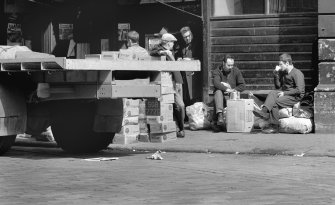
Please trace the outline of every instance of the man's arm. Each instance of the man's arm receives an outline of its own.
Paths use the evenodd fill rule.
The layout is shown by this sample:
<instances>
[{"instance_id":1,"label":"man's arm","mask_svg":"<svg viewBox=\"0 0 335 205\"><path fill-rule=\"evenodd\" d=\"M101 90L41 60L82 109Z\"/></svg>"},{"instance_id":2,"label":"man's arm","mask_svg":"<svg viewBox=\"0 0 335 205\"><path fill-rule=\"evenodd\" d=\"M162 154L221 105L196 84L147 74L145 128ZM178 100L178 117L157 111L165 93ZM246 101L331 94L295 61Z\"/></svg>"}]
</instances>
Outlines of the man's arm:
<instances>
[{"instance_id":1,"label":"man's arm","mask_svg":"<svg viewBox=\"0 0 335 205\"><path fill-rule=\"evenodd\" d=\"M289 88L289 90L288 91L284 91L284 95L295 96L303 97L305 93L305 85L304 76L302 72L298 70L296 70L296 72L292 76L296 86L295 88Z\"/></svg>"},{"instance_id":2,"label":"man's arm","mask_svg":"<svg viewBox=\"0 0 335 205\"><path fill-rule=\"evenodd\" d=\"M242 74L239 69L237 69L236 78L236 86L235 90L239 91L240 92L244 91L246 87L245 81L242 75Z\"/></svg>"},{"instance_id":3,"label":"man's arm","mask_svg":"<svg viewBox=\"0 0 335 205\"><path fill-rule=\"evenodd\" d=\"M281 88L282 84L281 86L280 78L281 74L280 76L280 66L277 65L274 71L273 70L274 78L274 84L276 89L277 89Z\"/></svg>"},{"instance_id":4,"label":"man's arm","mask_svg":"<svg viewBox=\"0 0 335 205\"><path fill-rule=\"evenodd\" d=\"M213 83L215 88L219 90L221 90L225 92L225 91L229 88L225 86L221 83L221 79L220 74L218 70L214 70L213 72L212 70L213 79Z\"/></svg>"}]
</instances>

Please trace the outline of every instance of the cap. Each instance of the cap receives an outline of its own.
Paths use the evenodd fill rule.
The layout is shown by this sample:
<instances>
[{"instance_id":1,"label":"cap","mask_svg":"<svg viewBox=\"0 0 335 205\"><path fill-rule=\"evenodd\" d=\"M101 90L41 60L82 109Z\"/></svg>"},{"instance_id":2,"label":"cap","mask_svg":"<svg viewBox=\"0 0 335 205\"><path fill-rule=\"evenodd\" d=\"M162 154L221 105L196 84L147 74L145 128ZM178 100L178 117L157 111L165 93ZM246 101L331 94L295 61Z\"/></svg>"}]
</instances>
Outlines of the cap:
<instances>
[{"instance_id":1,"label":"cap","mask_svg":"<svg viewBox=\"0 0 335 205\"><path fill-rule=\"evenodd\" d=\"M169 33L166 33L162 35L162 41L166 41L170 42L173 41L177 41L177 40L173 35Z\"/></svg>"}]
</instances>

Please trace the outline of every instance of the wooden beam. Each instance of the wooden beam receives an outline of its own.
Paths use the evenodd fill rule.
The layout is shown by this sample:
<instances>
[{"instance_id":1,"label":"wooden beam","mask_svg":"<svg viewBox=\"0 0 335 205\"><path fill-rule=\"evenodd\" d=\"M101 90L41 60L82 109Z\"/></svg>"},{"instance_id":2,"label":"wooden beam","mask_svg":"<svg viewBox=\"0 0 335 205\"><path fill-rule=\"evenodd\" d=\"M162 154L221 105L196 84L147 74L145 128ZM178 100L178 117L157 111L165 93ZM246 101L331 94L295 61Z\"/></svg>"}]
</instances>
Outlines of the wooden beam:
<instances>
[{"instance_id":1,"label":"wooden beam","mask_svg":"<svg viewBox=\"0 0 335 205\"><path fill-rule=\"evenodd\" d=\"M98 60L76 59L66 59L66 65L65 69L70 70L123 70L128 71L126 70L133 71L200 71L200 60L180 61L139 61L117 60L113 61L109 60Z\"/></svg>"}]
</instances>

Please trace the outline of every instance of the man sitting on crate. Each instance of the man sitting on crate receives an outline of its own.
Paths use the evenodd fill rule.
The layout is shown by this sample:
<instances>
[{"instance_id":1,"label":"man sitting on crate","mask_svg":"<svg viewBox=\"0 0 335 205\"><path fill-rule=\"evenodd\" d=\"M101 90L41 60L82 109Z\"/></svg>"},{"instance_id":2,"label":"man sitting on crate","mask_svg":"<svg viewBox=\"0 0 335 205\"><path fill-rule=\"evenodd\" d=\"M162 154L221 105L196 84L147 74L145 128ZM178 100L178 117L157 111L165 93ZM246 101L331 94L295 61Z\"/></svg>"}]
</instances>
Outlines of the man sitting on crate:
<instances>
[{"instance_id":1,"label":"man sitting on crate","mask_svg":"<svg viewBox=\"0 0 335 205\"><path fill-rule=\"evenodd\" d=\"M258 111L258 110L253 111L255 115L264 119L270 121L270 126L263 129L262 132L265 133L278 133L279 117L279 109L284 108L291 108L296 103L301 101L305 93L305 87L304 76L302 72L294 67L292 63L291 55L285 53L280 56L279 63L273 72L274 74L274 81L276 90L270 92L267 97L265 101L264 105L262 105L262 110Z\"/></svg>"},{"instance_id":2,"label":"man sitting on crate","mask_svg":"<svg viewBox=\"0 0 335 205\"><path fill-rule=\"evenodd\" d=\"M241 92L245 90L245 82L243 77L240 71L234 64L234 57L228 53L223 59L220 67L216 69L212 72L214 88L214 96L215 110L217 121L217 126L224 126L225 124L223 113L223 109L227 106L227 102L226 102L229 97L230 93L237 91Z\"/></svg>"},{"instance_id":3,"label":"man sitting on crate","mask_svg":"<svg viewBox=\"0 0 335 205\"><path fill-rule=\"evenodd\" d=\"M185 109L185 105L183 99L182 88L183 80L180 71L175 71L171 73L175 84L175 94L174 98L175 102L175 108L176 114L177 122L179 129L176 136L181 138L185 136L184 129ZM171 34L169 33L164 33L161 38L161 43L156 46L150 51L150 55L155 56L166 56L166 60L171 61L175 61L173 49L174 43L174 42L178 40Z\"/></svg>"}]
</instances>

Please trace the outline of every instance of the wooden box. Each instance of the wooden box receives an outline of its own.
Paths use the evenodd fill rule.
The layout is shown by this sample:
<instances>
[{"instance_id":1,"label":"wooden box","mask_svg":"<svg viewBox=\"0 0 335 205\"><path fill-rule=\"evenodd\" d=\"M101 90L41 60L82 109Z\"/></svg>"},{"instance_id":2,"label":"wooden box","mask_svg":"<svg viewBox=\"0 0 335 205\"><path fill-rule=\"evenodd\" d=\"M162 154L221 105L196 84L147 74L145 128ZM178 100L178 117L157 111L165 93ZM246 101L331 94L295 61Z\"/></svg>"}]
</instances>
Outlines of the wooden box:
<instances>
[{"instance_id":1,"label":"wooden box","mask_svg":"<svg viewBox=\"0 0 335 205\"><path fill-rule=\"evenodd\" d=\"M239 99L237 100L228 100L227 103L227 132L249 132L252 130L254 122L254 117L253 113L254 103L253 99Z\"/></svg>"}]
</instances>

